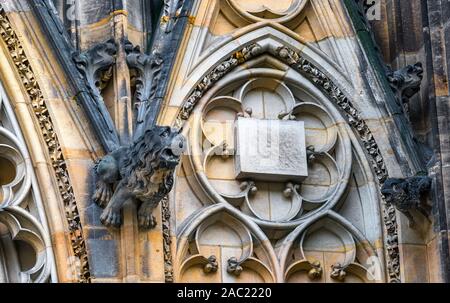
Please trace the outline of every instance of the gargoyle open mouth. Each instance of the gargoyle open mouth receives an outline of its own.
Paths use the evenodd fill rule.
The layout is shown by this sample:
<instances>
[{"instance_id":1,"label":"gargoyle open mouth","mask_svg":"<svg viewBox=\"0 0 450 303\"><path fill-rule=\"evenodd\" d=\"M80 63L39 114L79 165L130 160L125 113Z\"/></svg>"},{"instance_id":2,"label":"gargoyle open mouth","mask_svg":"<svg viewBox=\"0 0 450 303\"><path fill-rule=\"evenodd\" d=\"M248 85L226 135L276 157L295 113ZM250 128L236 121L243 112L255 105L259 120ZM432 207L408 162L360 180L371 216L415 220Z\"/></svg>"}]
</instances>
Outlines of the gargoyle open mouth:
<instances>
[{"instance_id":1,"label":"gargoyle open mouth","mask_svg":"<svg viewBox=\"0 0 450 303\"><path fill-rule=\"evenodd\" d=\"M169 147L170 148L165 148L161 153L161 159L165 162L169 164L171 163L175 163L178 164L180 157L179 155L175 155L173 152L173 150Z\"/></svg>"},{"instance_id":2,"label":"gargoyle open mouth","mask_svg":"<svg viewBox=\"0 0 450 303\"><path fill-rule=\"evenodd\" d=\"M170 147L168 148L166 148L161 152L160 157L161 164L166 167L169 168L173 168L177 166L179 162L180 158L179 156L175 155Z\"/></svg>"}]
</instances>

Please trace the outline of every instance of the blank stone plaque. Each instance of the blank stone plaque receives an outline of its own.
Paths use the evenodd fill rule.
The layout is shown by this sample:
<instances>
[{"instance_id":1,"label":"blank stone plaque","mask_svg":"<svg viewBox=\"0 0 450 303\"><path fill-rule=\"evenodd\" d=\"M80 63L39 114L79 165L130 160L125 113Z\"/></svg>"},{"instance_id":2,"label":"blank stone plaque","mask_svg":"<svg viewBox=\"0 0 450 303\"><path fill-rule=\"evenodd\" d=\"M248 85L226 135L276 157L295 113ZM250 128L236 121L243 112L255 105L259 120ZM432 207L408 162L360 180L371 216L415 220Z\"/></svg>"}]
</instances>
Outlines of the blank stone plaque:
<instances>
[{"instance_id":1,"label":"blank stone plaque","mask_svg":"<svg viewBox=\"0 0 450 303\"><path fill-rule=\"evenodd\" d=\"M263 120L240 117L237 122L236 138L237 144L236 167L236 179L243 179L281 182L292 181L302 181L308 176L307 163L304 122L300 121L270 120Z\"/></svg>"}]
</instances>

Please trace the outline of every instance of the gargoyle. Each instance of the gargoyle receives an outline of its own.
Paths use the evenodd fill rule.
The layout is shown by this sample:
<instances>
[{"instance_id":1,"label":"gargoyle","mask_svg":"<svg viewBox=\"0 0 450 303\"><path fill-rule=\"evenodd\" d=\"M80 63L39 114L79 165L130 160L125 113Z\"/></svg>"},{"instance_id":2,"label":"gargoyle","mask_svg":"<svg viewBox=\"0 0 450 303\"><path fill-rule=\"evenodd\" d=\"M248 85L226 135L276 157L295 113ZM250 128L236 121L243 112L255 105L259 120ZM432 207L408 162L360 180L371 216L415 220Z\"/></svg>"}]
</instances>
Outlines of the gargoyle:
<instances>
[{"instance_id":1,"label":"gargoyle","mask_svg":"<svg viewBox=\"0 0 450 303\"><path fill-rule=\"evenodd\" d=\"M155 126L148 130L130 146L121 147L104 157L97 165L95 169L98 178L96 190L93 199L99 205L105 208L100 218L102 223L107 226L120 227L122 220L122 209L125 202L130 201L139 204L138 219L140 228L153 228L156 224L155 218L151 215L159 203L170 191L173 185L173 173L180 160L181 155L185 147L185 141L183 136L169 127Z\"/></svg>"},{"instance_id":2,"label":"gargoyle","mask_svg":"<svg viewBox=\"0 0 450 303\"><path fill-rule=\"evenodd\" d=\"M428 220L431 210L431 206L427 205L423 195L427 194L431 188L431 178L427 176L417 176L404 179L391 178L386 180L380 192L385 196L386 202L391 204L408 218L410 227L414 226L415 222L410 212L412 210L416 210L423 214Z\"/></svg>"},{"instance_id":3,"label":"gargoyle","mask_svg":"<svg viewBox=\"0 0 450 303\"><path fill-rule=\"evenodd\" d=\"M413 65L409 65L397 71L392 71L387 74L387 77L391 87L396 94L397 98L404 104L409 102L409 99L419 92L421 84L423 77L423 68L420 62Z\"/></svg>"}]
</instances>

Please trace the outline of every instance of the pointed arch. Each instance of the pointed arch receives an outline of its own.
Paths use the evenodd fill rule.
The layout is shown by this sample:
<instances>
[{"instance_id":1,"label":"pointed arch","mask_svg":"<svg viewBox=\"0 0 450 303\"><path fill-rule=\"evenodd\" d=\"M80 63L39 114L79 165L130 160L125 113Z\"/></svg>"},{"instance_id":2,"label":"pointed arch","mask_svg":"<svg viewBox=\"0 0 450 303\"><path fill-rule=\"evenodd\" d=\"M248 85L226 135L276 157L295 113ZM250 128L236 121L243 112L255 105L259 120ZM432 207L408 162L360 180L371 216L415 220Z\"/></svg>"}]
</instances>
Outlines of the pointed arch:
<instances>
[{"instance_id":1,"label":"pointed arch","mask_svg":"<svg viewBox=\"0 0 450 303\"><path fill-rule=\"evenodd\" d=\"M195 112L198 104L212 96L225 81L245 76L252 78L255 72L250 72L248 65L250 61L263 56L271 56L288 66L288 71L273 71L278 74L277 78L288 80L294 80L300 73L315 87L322 91L344 117L357 137L356 144L362 147L378 183L381 186L388 175L386 164L381 150L364 118L381 118L384 114L375 106L364 112L357 106L360 102L354 86L342 70L321 52L310 46L303 44L287 34L285 30L279 30L277 25L261 24L255 28L246 29L225 41L221 41L214 51L209 54L190 74L189 81L177 95L178 100L183 100L181 104L176 104L180 109L173 123L175 127L183 128L190 119L191 114ZM383 209L385 230L389 239L398 239L397 235L398 231L395 212L392 206L382 202L380 207ZM398 245L386 244L388 264L396 268L388 267L389 275L392 280L399 280L399 256ZM267 72L262 69L257 72L263 73Z\"/></svg>"},{"instance_id":2,"label":"pointed arch","mask_svg":"<svg viewBox=\"0 0 450 303\"><path fill-rule=\"evenodd\" d=\"M335 235L341 238L344 249L345 256L339 265L345 270L351 271L359 276L364 280L379 282L383 282L383 273L385 269L383 265L383 256L378 254L370 242L361 231L356 228L353 224L334 211L331 210L324 213L319 214L306 223L299 226L294 230L280 243L280 247L277 254L280 261L281 268L285 269L285 277L292 273L296 268L302 270L308 269L308 266L305 267L305 261L311 269L311 261L306 259L303 249L305 236L311 228L320 229L326 229ZM299 242L301 253L304 259L299 262L298 261L293 264L288 264L289 253L293 247L293 244ZM355 263L357 250L360 250L359 257L365 260L359 260L360 263L365 264L365 266Z\"/></svg>"},{"instance_id":3,"label":"pointed arch","mask_svg":"<svg viewBox=\"0 0 450 303\"><path fill-rule=\"evenodd\" d=\"M251 221L247 220L240 212L225 204L216 204L204 208L193 214L187 219L177 232L177 250L175 259L177 264L178 271L182 271L184 265L191 262L192 258L186 259L184 258L189 246L189 242L192 238L194 233L202 226L202 224L212 218L223 215L229 215L236 223L230 226L233 229L238 228L238 225L242 225L244 233L248 233L250 246L252 246L251 236L255 237L258 242L261 246L268 259L270 269L272 273L271 276L272 281L265 281L268 282L282 282L282 274L279 270L278 261L274 250L268 238L258 225ZM239 264L244 264L245 262L258 263L264 268L264 263L263 263L252 257L252 247L250 247L249 251L238 260ZM204 260L210 256L202 256ZM177 273L177 279L180 275L180 272ZM213 224L217 222L215 218L213 223L209 224Z\"/></svg>"},{"instance_id":4,"label":"pointed arch","mask_svg":"<svg viewBox=\"0 0 450 303\"><path fill-rule=\"evenodd\" d=\"M35 168L36 181L34 189L39 191L44 202L40 208L41 220L48 219L48 231L55 259L56 267L53 267L52 281L71 282L89 282L90 276L88 258L78 210L68 170L59 140L42 90L22 44L4 8L0 5L0 79L4 87L1 97L10 101L11 113L17 118L16 127L23 135L22 146L28 147L30 166ZM45 244L50 245L49 238Z\"/></svg>"},{"instance_id":5,"label":"pointed arch","mask_svg":"<svg viewBox=\"0 0 450 303\"><path fill-rule=\"evenodd\" d=\"M0 82L0 157L1 167L0 188L0 228L1 232L0 255L0 263L4 265L0 269L0 277L3 282L33 282L37 283L54 282L58 280L53 252L45 209L27 146L26 146L22 132L11 104L4 91L2 84Z\"/></svg>"}]
</instances>

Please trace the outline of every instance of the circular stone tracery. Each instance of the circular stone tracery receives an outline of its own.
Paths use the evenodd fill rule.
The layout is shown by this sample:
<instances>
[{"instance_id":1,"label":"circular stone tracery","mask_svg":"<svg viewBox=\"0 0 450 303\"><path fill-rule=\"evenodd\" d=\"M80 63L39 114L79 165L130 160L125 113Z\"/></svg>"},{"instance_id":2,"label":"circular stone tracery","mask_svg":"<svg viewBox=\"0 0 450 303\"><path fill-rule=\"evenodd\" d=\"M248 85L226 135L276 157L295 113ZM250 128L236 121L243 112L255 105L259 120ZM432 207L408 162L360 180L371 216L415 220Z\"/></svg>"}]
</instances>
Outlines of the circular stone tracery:
<instances>
[{"instance_id":1,"label":"circular stone tracery","mask_svg":"<svg viewBox=\"0 0 450 303\"><path fill-rule=\"evenodd\" d=\"M333 115L324 107L327 101L312 97L304 99L305 93L302 98L294 95L293 91L299 92L299 88L293 90L286 84L267 76L236 83L228 87L239 87L233 91L221 90L220 94L206 101L201 102L196 110L199 114L194 116L193 128L190 133L192 165L200 183L215 203L228 203L241 211L262 226L271 227L291 227L325 208L331 209L339 200L345 191L351 168L351 157L347 156L351 148L344 120L332 109ZM297 145L298 138L288 137L280 138L288 143L287 149L283 150L282 143L278 151L281 158L288 148L304 155L308 173L303 179L293 176L285 176L282 171L270 178L249 174L242 177L237 173L241 147L237 134L242 127L241 121L268 121L269 134L271 125L293 122L305 135L305 143ZM243 131L258 134L258 130L247 128ZM311 95L319 96L321 92L317 91ZM261 155L257 155L254 159L258 160Z\"/></svg>"},{"instance_id":2,"label":"circular stone tracery","mask_svg":"<svg viewBox=\"0 0 450 303\"><path fill-rule=\"evenodd\" d=\"M383 157L371 131L351 101L333 80L323 72L312 62L294 49L289 47L279 46L268 51L298 73L285 78L286 74L282 77L288 82L296 83L291 88L297 96L306 96L305 100L312 96L328 109L335 121L351 126L353 131L361 141L356 142L351 130L348 134L354 144L362 144L374 173L381 184L385 181L388 175ZM239 71L218 86L217 81L222 78L236 66L252 59L264 52L263 48L255 42L244 47L219 64L215 69L206 75L184 103L174 123L175 127L182 128L188 120L193 123L194 129L198 129L197 119L190 119L191 114L199 114L197 109L193 111L196 106L204 110L204 100L209 100L220 90L234 82L252 77L265 77L268 70L247 70L247 72ZM400 282L399 256L396 218L393 206L382 203L383 219L387 238L386 245L387 269L390 282ZM216 196L215 191L206 190L210 184L205 179L202 173L198 173L195 179L204 190L203 193L212 194L212 196L202 196L202 198L212 198L216 201L221 199ZM269 224L277 229L294 228L301 222L291 221L291 223L279 224ZM345 155L348 159L347 163L351 163L352 155L355 151L359 159L365 158L361 154L361 149L356 148L352 151L346 150ZM193 155L190 160L194 167L201 167L199 155ZM342 182L347 183L350 169L346 168L343 172L344 176ZM268 227L265 221L254 219L260 227ZM313 218L317 219L324 214L332 215L325 210ZM346 187L341 187L337 192L338 197L342 196L342 190ZM274 70L275 78L280 79L281 74ZM216 88L210 89L212 84L216 84ZM341 114L346 117L343 122ZM342 163L342 158L336 162ZM328 206L336 204L329 202ZM315 87L320 91L318 95ZM344 149L348 148L343 144Z\"/></svg>"}]
</instances>

